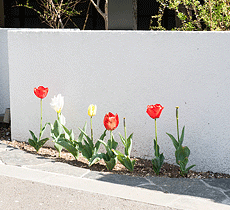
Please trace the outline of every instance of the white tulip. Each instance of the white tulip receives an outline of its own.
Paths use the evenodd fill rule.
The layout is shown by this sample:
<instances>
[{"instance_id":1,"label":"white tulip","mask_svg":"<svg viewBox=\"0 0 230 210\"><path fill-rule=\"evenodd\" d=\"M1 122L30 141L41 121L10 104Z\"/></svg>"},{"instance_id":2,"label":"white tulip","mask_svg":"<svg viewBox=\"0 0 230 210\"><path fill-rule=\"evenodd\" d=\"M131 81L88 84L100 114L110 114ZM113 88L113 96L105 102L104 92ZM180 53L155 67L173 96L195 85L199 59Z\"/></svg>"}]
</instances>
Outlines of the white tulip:
<instances>
[{"instance_id":1,"label":"white tulip","mask_svg":"<svg viewBox=\"0 0 230 210\"><path fill-rule=\"evenodd\" d=\"M55 95L54 98L51 99L52 101L50 104L53 109L58 113L60 113L63 108L64 104L64 97L62 96L60 95L62 94L58 94L57 97Z\"/></svg>"}]
</instances>

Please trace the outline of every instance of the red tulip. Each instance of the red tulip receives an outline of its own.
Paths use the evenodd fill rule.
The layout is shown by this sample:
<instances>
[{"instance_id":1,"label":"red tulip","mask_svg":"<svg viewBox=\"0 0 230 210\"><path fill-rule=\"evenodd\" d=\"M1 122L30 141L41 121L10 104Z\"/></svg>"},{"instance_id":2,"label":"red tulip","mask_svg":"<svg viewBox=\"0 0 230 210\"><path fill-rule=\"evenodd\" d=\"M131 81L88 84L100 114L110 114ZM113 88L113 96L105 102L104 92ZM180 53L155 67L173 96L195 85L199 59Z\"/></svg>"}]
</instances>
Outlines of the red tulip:
<instances>
[{"instance_id":1,"label":"red tulip","mask_svg":"<svg viewBox=\"0 0 230 210\"><path fill-rule=\"evenodd\" d=\"M38 88L34 88L34 92L37 97L42 99L46 97L48 93L49 88L48 90L48 88L44 88L43 86L39 86Z\"/></svg>"},{"instance_id":2,"label":"red tulip","mask_svg":"<svg viewBox=\"0 0 230 210\"><path fill-rule=\"evenodd\" d=\"M154 119L159 118L164 107L163 108L160 104L156 104L154 105L148 105L147 107L147 111L146 111L149 116Z\"/></svg>"},{"instance_id":3,"label":"red tulip","mask_svg":"<svg viewBox=\"0 0 230 210\"><path fill-rule=\"evenodd\" d=\"M119 123L119 119L117 114L115 114L115 115L110 112L109 113L105 115L104 119L104 123L103 121L105 127L107 130L111 130L111 131L117 128L117 127Z\"/></svg>"}]
</instances>

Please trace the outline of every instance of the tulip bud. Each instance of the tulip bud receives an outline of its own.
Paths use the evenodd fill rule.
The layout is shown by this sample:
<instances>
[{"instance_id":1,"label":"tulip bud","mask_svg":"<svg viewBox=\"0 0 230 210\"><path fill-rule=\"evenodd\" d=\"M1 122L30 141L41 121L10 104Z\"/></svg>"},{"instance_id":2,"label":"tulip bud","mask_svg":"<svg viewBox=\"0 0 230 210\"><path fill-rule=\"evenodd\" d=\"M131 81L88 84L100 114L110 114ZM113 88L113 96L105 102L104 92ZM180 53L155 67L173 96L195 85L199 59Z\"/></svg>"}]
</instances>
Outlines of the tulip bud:
<instances>
[{"instance_id":1,"label":"tulip bud","mask_svg":"<svg viewBox=\"0 0 230 210\"><path fill-rule=\"evenodd\" d=\"M97 107L96 105L91 104L88 108L88 115L91 117L96 115Z\"/></svg>"}]
</instances>

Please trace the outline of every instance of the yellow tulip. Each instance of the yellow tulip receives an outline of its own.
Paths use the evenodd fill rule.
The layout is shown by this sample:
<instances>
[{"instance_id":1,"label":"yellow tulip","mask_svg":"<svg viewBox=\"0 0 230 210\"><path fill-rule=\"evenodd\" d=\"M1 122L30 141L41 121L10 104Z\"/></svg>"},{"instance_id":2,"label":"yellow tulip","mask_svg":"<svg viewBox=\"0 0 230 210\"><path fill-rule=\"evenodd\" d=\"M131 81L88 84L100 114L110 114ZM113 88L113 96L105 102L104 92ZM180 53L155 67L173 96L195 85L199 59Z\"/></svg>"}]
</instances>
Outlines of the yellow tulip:
<instances>
[{"instance_id":1,"label":"yellow tulip","mask_svg":"<svg viewBox=\"0 0 230 210\"><path fill-rule=\"evenodd\" d=\"M96 105L91 104L88 108L88 115L91 117L96 115L97 107Z\"/></svg>"}]
</instances>

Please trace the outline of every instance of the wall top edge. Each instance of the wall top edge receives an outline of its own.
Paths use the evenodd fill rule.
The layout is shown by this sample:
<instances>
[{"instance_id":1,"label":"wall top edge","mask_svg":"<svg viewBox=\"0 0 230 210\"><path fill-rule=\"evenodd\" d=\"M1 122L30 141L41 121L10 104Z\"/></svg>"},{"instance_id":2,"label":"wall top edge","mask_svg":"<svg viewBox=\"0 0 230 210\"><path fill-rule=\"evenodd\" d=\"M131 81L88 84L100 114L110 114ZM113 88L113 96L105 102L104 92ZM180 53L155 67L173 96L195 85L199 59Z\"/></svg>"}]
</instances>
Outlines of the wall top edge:
<instances>
[{"instance_id":1,"label":"wall top edge","mask_svg":"<svg viewBox=\"0 0 230 210\"><path fill-rule=\"evenodd\" d=\"M26 32L39 33L44 32L59 33L61 32L66 33L70 33L68 32L75 33L155 33L153 34L162 33L193 33L197 34L210 33L208 34L215 33L213 34L222 33L230 33L230 31L159 31L141 30L89 30L71 29L58 29L40 28L0 28L0 31L21 32Z\"/></svg>"}]
</instances>

